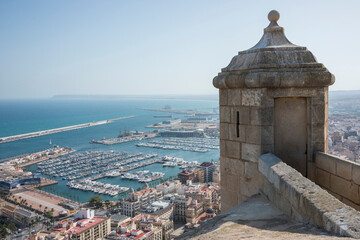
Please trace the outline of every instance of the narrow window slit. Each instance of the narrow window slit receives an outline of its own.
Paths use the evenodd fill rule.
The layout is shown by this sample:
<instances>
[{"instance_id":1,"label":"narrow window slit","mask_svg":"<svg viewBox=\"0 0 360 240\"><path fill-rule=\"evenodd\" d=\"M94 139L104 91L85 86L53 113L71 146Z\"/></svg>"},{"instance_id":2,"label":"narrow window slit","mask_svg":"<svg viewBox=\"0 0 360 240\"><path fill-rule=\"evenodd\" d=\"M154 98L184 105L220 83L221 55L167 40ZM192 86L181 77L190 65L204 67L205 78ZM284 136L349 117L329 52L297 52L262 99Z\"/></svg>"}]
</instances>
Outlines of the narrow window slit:
<instances>
[{"instance_id":1,"label":"narrow window slit","mask_svg":"<svg viewBox=\"0 0 360 240\"><path fill-rule=\"evenodd\" d=\"M239 128L240 124L239 117L239 111L237 111L236 123L237 127L236 125L236 130L237 138L239 138Z\"/></svg>"}]
</instances>

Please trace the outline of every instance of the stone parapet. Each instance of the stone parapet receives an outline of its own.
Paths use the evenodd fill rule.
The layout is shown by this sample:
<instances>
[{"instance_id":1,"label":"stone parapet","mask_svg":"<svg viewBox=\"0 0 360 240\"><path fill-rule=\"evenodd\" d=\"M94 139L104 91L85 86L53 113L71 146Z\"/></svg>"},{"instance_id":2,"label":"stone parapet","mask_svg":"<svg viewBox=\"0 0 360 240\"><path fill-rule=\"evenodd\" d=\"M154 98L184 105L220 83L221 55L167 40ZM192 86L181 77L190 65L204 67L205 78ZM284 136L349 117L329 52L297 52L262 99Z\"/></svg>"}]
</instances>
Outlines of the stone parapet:
<instances>
[{"instance_id":1,"label":"stone parapet","mask_svg":"<svg viewBox=\"0 0 360 240\"><path fill-rule=\"evenodd\" d=\"M261 190L265 196L281 210L286 214L302 222L307 222L336 234L349 237L360 238L360 213L354 209L346 205L310 180L304 177L297 171L286 164L274 155L270 153L260 156L258 163L258 167L264 178ZM340 180L336 179L335 182L340 184ZM326 173L321 176L326 178Z\"/></svg>"},{"instance_id":2,"label":"stone parapet","mask_svg":"<svg viewBox=\"0 0 360 240\"><path fill-rule=\"evenodd\" d=\"M317 152L315 158L316 173L315 176L315 182L319 185L327 190L341 201L359 211L360 209L360 164L350 161L328 154Z\"/></svg>"}]
</instances>

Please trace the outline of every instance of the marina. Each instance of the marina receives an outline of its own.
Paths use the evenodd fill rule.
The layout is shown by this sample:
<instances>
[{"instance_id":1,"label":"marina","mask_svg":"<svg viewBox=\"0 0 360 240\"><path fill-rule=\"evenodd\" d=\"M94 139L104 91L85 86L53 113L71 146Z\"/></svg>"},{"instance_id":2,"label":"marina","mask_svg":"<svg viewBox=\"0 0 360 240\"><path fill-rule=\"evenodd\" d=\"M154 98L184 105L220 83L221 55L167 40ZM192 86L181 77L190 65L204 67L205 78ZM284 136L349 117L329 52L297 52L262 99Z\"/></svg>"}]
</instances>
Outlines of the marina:
<instances>
[{"instance_id":1,"label":"marina","mask_svg":"<svg viewBox=\"0 0 360 240\"><path fill-rule=\"evenodd\" d=\"M137 174L127 173L126 173L122 176L122 180L123 179L135 180L142 183L154 181L159 179L163 178L165 174L161 172L152 172L149 174L148 175L149 171L139 171L135 173Z\"/></svg>"},{"instance_id":2,"label":"marina","mask_svg":"<svg viewBox=\"0 0 360 240\"><path fill-rule=\"evenodd\" d=\"M200 152L202 153L207 152L214 149L219 149L219 140L215 138L164 138L161 140L154 140L146 142L141 142L135 145L138 147L146 147L162 149L173 150L179 150L196 152Z\"/></svg>"},{"instance_id":3,"label":"marina","mask_svg":"<svg viewBox=\"0 0 360 240\"><path fill-rule=\"evenodd\" d=\"M165 167L175 167L186 168L195 167L199 165L198 161L188 162L181 158L169 156L165 156L158 158L158 154L144 154L140 152L131 154L125 152L103 151L87 151L89 152L78 153L60 157L53 159L49 159L38 164L38 169L42 174L53 177L59 177L66 181L69 188L74 189L112 196L113 197L128 191L129 188L117 185L95 181L107 177L117 177L121 176L121 179L132 180L141 183L146 183L158 180L164 177L165 173L157 171L151 172L148 170L140 170L135 173L130 173L129 171L160 163Z\"/></svg>"},{"instance_id":4,"label":"marina","mask_svg":"<svg viewBox=\"0 0 360 240\"><path fill-rule=\"evenodd\" d=\"M112 151L108 152L98 151L89 152L74 154L63 157L58 158L44 161L38 164L38 167L43 174L55 177L62 177L63 180L73 180L88 177L97 174L101 174L106 172L112 170L119 168L124 165L152 158L157 156L157 154L148 154L144 155L140 153L129 154L125 152L119 152L117 153Z\"/></svg>"},{"instance_id":5,"label":"marina","mask_svg":"<svg viewBox=\"0 0 360 240\"><path fill-rule=\"evenodd\" d=\"M118 137L120 129L128 131L151 132L145 127L160 120L152 116L157 115L171 115L139 110L139 106L154 108L164 105L163 101L146 101L142 101L76 102L51 102L51 114L61 113L61 109L74 109L70 115L63 122L73 126L78 121L86 122L90 119L114 119L115 112L128 116L138 116L136 117L113 122L109 124L102 124L95 127L87 127L73 131L59 132L51 135L51 139L48 135L11 142L4 144L0 144L0 157L6 159L23 154L24 156L43 151L54 145L66 147L76 150L77 152L62 156L57 166L52 166L55 162L50 162L56 158L45 160L43 164L32 162L28 165L23 167L24 171L30 171L34 173L41 173L43 178L51 179L55 185L38 187L43 191L73 200L76 195L76 201L83 203L95 195L100 195L105 200L116 200L127 194L127 191L115 196L68 187L67 182L97 178L92 181L136 189L143 186L144 182L122 178L125 173L135 174L139 171L149 171L148 175L154 172L162 172L164 176L148 183L153 186L160 183L160 180L176 176L182 169L193 166L189 163L183 164L166 163L163 158L166 155L183 159L187 162L197 162L201 163L205 161L217 160L219 154L217 149L210 149L206 152L199 152L145 147L136 147L136 143L146 143L152 141L168 141L169 137L160 137L127 142L112 145L94 144L89 143L92 139L99 140L104 138L109 139ZM169 104L175 109L189 109L194 108L206 110L213 107L211 102L199 101L184 102L169 100ZM62 123L58 120L51 122L44 111L39 113L39 117L45 121L40 125L48 127L45 129L54 129ZM21 125L23 132L35 132L40 128L29 123L28 125ZM155 157L137 161L130 158L141 157L148 154L158 154ZM3 129L3 137L12 135L21 134L21 131L13 132ZM43 109L43 103L33 102L32 106ZM66 157L77 155L77 159L68 163ZM116 155L120 157L118 161L109 161ZM96 156L95 152L103 152L104 156ZM77 112L81 113L81 118L75 119ZM87 157L76 154L89 154ZM92 159L96 157L100 157L98 161ZM200 123L197 128L203 128ZM119 171L122 166L125 171ZM111 165L107 169L105 164ZM57 167L52 170L49 169L53 167ZM105 159L105 155L110 156ZM87 160L90 164L85 164ZM63 169L59 168L63 164ZM128 153L123 155L120 153ZM123 164L130 160L127 164Z\"/></svg>"},{"instance_id":6,"label":"marina","mask_svg":"<svg viewBox=\"0 0 360 240\"><path fill-rule=\"evenodd\" d=\"M219 149L219 139L217 138L192 138L194 137L186 138L178 138L172 137L174 138L161 138L161 140L153 140L148 142L150 143L161 144L183 146L194 147L212 149Z\"/></svg>"},{"instance_id":7,"label":"marina","mask_svg":"<svg viewBox=\"0 0 360 240\"><path fill-rule=\"evenodd\" d=\"M74 180L67 183L67 186L69 186L69 188L77 189L85 191L90 191L95 193L104 194L112 196L116 196L121 193L128 191L130 189L127 187L121 187L117 185L115 185L93 181L89 179L82 179L84 180L80 180L76 181Z\"/></svg>"}]
</instances>

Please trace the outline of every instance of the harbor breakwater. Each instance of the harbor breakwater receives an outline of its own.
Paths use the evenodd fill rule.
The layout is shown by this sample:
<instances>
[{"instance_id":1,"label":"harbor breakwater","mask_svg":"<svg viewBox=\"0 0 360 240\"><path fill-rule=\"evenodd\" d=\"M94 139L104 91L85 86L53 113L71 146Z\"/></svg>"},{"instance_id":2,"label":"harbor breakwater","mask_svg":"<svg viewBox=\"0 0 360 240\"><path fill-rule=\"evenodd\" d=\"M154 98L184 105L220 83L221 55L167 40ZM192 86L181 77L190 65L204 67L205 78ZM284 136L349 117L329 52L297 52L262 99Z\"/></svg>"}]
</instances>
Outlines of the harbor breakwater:
<instances>
[{"instance_id":1,"label":"harbor breakwater","mask_svg":"<svg viewBox=\"0 0 360 240\"><path fill-rule=\"evenodd\" d=\"M37 137L45 135L53 134L61 132L69 131L78 129L90 127L106 124L119 120L131 118L136 117L134 116L125 116L127 117L123 117L112 119L106 120L93 122L64 127L46 130L29 133L11 136L5 137L0 138L0 143L5 143L10 142L31 138Z\"/></svg>"}]
</instances>

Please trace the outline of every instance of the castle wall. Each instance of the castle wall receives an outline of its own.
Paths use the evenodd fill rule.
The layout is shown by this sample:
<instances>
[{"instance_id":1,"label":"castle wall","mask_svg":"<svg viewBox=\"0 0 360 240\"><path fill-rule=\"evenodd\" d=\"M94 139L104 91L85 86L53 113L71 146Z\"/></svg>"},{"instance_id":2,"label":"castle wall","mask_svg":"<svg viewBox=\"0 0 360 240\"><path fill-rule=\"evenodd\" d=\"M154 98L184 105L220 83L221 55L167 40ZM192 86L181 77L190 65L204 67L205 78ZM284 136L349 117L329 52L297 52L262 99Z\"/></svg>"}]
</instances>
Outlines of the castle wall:
<instances>
[{"instance_id":1,"label":"castle wall","mask_svg":"<svg viewBox=\"0 0 360 240\"><path fill-rule=\"evenodd\" d=\"M338 157L324 153L318 152L315 157L316 169L316 173L315 182L341 201L346 204L354 208L359 211L360 209L360 164L342 159Z\"/></svg>"},{"instance_id":2,"label":"castle wall","mask_svg":"<svg viewBox=\"0 0 360 240\"><path fill-rule=\"evenodd\" d=\"M269 152L273 150L273 107L274 103L273 99L267 98L266 88L259 88L257 89L220 89L220 159L221 181L222 211L226 210L240 203L258 192L263 180L258 170L258 159L262 153Z\"/></svg>"},{"instance_id":3,"label":"castle wall","mask_svg":"<svg viewBox=\"0 0 360 240\"><path fill-rule=\"evenodd\" d=\"M346 205L330 194L312 181L304 177L297 171L286 164L274 155L270 153L261 156L259 160L259 170L262 174L263 178L263 184L261 188L262 193L279 209L287 215L292 217L299 221L309 223L341 236L347 236L356 238L360 238L360 234L357 229L360 229L360 213L354 209ZM342 184L337 179L335 184ZM330 168L335 168L333 163ZM344 188L344 191L351 189Z\"/></svg>"}]
</instances>

